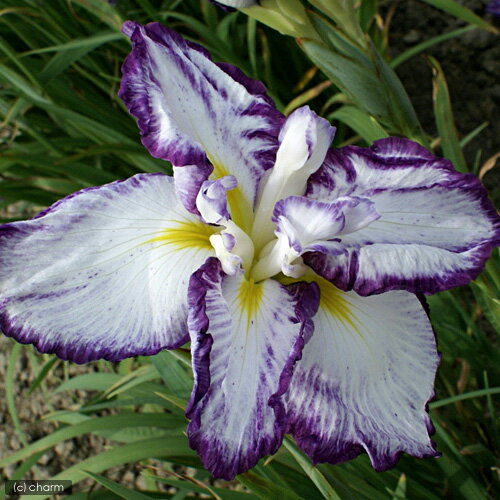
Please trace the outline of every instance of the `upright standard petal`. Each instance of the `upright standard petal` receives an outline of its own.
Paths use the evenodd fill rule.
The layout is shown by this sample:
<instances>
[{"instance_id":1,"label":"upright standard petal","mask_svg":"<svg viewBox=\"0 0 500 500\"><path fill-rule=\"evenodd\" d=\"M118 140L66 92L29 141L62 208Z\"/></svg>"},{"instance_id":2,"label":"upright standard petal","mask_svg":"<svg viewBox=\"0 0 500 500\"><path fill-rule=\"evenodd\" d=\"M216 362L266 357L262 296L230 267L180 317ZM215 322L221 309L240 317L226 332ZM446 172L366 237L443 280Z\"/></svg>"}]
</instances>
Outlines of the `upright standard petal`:
<instances>
[{"instance_id":1,"label":"upright standard petal","mask_svg":"<svg viewBox=\"0 0 500 500\"><path fill-rule=\"evenodd\" d=\"M330 125L328 121L315 114L307 105L294 111L287 119L279 134L280 145L277 152L275 165L266 175L263 180L256 207L252 235L257 249L261 250L273 237L274 228L271 219L276 202L286 197L294 195L303 195L306 189L308 178L322 165L333 138L336 129Z\"/></svg>"},{"instance_id":2,"label":"upright standard petal","mask_svg":"<svg viewBox=\"0 0 500 500\"><path fill-rule=\"evenodd\" d=\"M306 337L310 336L312 329L311 317L317 309L318 294L316 285L300 284L286 287L273 280L267 280L258 284L246 280L243 275L224 277L218 260L211 259L191 277L189 292L189 324L192 346L195 384L186 415L191 419L188 429L190 444L200 455L205 466L214 476L229 479L254 466L262 456L274 453L281 444L285 423L285 412L281 397L288 387L294 364L299 357Z\"/></svg>"},{"instance_id":3,"label":"upright standard petal","mask_svg":"<svg viewBox=\"0 0 500 500\"><path fill-rule=\"evenodd\" d=\"M213 168L215 178L233 175L237 178L240 192L228 196L233 218L238 217L238 209L244 218L245 209L252 210L258 184L263 172L273 164L278 143L277 139L283 118L266 95L264 86L259 82L249 79L236 68L226 64L215 64L203 48L185 40L178 34L156 23L143 26L133 22L126 22L123 28L124 33L132 39L133 49L124 64L120 95L133 115L137 117L144 144L153 156L169 160L175 166L197 166L207 179ZM180 189L186 196L183 200L189 211L196 212L195 201L196 195L183 185ZM231 197L241 194L239 202L241 209Z\"/></svg>"},{"instance_id":4,"label":"upright standard petal","mask_svg":"<svg viewBox=\"0 0 500 500\"><path fill-rule=\"evenodd\" d=\"M134 355L151 355L164 348L173 348L188 341L187 320L187 288L189 277L213 252L209 239L214 229L203 224L176 200L172 178L161 174L139 174L127 180L81 191L61 200L33 220L0 225L0 321L3 332L23 343L32 343L42 352L53 352L62 358L81 363L100 358L115 361Z\"/></svg>"},{"instance_id":5,"label":"upright standard petal","mask_svg":"<svg viewBox=\"0 0 500 500\"><path fill-rule=\"evenodd\" d=\"M355 196L371 199L380 218L360 230L341 237L340 242L346 252L345 256L334 257L315 252L304 257L304 261L320 274L344 290L353 289L362 295L400 289L416 292L432 293L467 283L478 275L491 251L500 241L500 222L496 212L488 200L485 190L474 176L456 172L449 161L435 157L422 147L406 139L389 138L378 141L369 149L346 147L331 153L322 168L311 178L308 188L308 197L324 201L343 196Z\"/></svg>"},{"instance_id":6,"label":"upright standard petal","mask_svg":"<svg viewBox=\"0 0 500 500\"><path fill-rule=\"evenodd\" d=\"M363 297L353 292L342 292L326 281L319 278L321 297L319 310L314 319L314 334L304 349L302 360L297 365L286 397L289 422L287 431L293 434L298 444L315 462L337 463L351 459L364 451L368 454L375 470L384 470L393 466L402 452L419 457L438 456L429 437L432 425L426 412L426 404L433 395L433 382L439 359L432 330L426 314L416 296L404 291L394 291L370 297Z\"/></svg>"}]
</instances>

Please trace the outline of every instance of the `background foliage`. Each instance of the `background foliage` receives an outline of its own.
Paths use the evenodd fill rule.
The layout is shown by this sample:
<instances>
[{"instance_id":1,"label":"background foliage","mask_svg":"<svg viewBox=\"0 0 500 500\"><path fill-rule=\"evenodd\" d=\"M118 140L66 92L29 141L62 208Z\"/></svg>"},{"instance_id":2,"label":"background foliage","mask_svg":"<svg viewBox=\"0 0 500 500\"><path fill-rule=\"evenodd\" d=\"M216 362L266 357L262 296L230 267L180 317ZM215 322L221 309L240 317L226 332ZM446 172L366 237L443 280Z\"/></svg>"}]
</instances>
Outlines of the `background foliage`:
<instances>
[{"instance_id":1,"label":"background foliage","mask_svg":"<svg viewBox=\"0 0 500 500\"><path fill-rule=\"evenodd\" d=\"M461 150L481 129L457 136L445 77L438 60L429 59L434 72L434 110L438 136L432 137L422 129L393 68L431 47L469 30L495 30L491 25L451 0L427 1L464 21L462 28L421 43L390 61L389 19L381 17L376 0L362 1L357 11L360 29L369 35L370 44L359 47L342 29L332 29L335 20L316 13L310 20L323 39L320 43L283 36L238 12L223 13L205 0L119 0L115 4L101 0L0 0L0 205L3 222L29 216L75 190L129 176L137 172L171 172L168 163L151 158L140 143L136 125L117 96L121 64L130 47L119 31L123 20L160 21L208 47L215 59L230 62L266 84L279 109L287 113L306 103L339 126L334 145L355 144L366 145L389 134L408 135L452 160L458 170L480 173L481 164L468 166ZM432 319L442 357L436 383L436 396L430 407L441 459L416 460L405 455L393 470L376 474L365 455L338 466L320 465L314 468L289 439L277 454L237 478L242 487L222 481L213 482L187 443L183 411L192 385L189 352L183 349L115 364L97 363L98 371L63 380L57 391L96 390L92 399L70 410L53 412L46 419L57 424L57 431L29 444L17 415L15 362L21 351L33 348L13 344L6 375L6 398L11 418L24 446L0 461L0 467L18 464L10 478L36 477L35 464L45 452L65 440L90 433L110 439L115 444L98 455L89 448L86 459L55 476L76 482L91 477L94 490L66 497L107 499L184 498L193 492L230 500L262 498L305 499L437 499L445 497L481 500L498 495L500 436L494 398L500 391L500 355L498 351L499 303L498 255L493 257L482 276L469 286L429 297ZM134 462L142 464L146 490L134 491L104 477L108 468ZM38 375L28 392L41 391L59 363L52 355L31 356ZM147 464L161 462L161 478ZM161 484L177 488L167 493ZM196 471L187 478L186 466ZM356 85L365 78L366 86Z\"/></svg>"}]
</instances>

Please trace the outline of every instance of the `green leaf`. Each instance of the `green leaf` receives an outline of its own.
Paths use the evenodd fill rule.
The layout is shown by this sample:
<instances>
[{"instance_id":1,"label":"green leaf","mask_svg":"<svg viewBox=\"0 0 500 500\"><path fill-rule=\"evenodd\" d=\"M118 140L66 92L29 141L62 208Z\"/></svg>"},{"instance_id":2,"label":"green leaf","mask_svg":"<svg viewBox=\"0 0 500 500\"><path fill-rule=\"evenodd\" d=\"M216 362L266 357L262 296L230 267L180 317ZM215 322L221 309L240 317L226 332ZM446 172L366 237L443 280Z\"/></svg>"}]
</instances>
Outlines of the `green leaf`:
<instances>
[{"instance_id":1,"label":"green leaf","mask_svg":"<svg viewBox=\"0 0 500 500\"><path fill-rule=\"evenodd\" d=\"M498 266L495 258L497 251L495 251L494 256L485 266L485 270L475 281L471 283L471 287L474 294L486 317L497 333L500 333L500 298L500 283L498 283Z\"/></svg>"},{"instance_id":2,"label":"green leaf","mask_svg":"<svg viewBox=\"0 0 500 500\"><path fill-rule=\"evenodd\" d=\"M371 56L375 68L375 72L379 75L380 84L386 92L387 105L389 112L390 122L395 124L399 133L422 144L423 146L428 147L427 139L421 127L414 109L406 90L395 72L386 61L381 56L374 45L370 43Z\"/></svg>"},{"instance_id":3,"label":"green leaf","mask_svg":"<svg viewBox=\"0 0 500 500\"><path fill-rule=\"evenodd\" d=\"M374 20L375 16L377 13L377 0L364 0L358 4L359 6L357 13L360 25L363 32L366 32Z\"/></svg>"},{"instance_id":4,"label":"green leaf","mask_svg":"<svg viewBox=\"0 0 500 500\"><path fill-rule=\"evenodd\" d=\"M498 30L493 26L480 17L475 14L469 9L454 0L422 0L429 4L471 24L478 26L478 27L494 33L498 33Z\"/></svg>"},{"instance_id":5,"label":"green leaf","mask_svg":"<svg viewBox=\"0 0 500 500\"><path fill-rule=\"evenodd\" d=\"M27 444L27 440L22 428L15 404L16 385L14 381L15 379L15 369L17 360L21 354L22 345L14 343L9 356L9 364L8 362L5 378L5 396L8 410L16 431L20 439L25 447Z\"/></svg>"},{"instance_id":6,"label":"green leaf","mask_svg":"<svg viewBox=\"0 0 500 500\"><path fill-rule=\"evenodd\" d=\"M30 101L37 104L47 104L49 101L41 94L41 90L28 82L17 73L5 65L0 63L0 80L2 80L6 83L11 86L18 92L24 96Z\"/></svg>"},{"instance_id":7,"label":"green leaf","mask_svg":"<svg viewBox=\"0 0 500 500\"><path fill-rule=\"evenodd\" d=\"M458 171L463 172L468 171L465 159L463 154L455 125L449 93L445 77L441 67L437 60L430 56L427 57L433 69L433 99L436 124L441 141L441 145L444 156L450 160Z\"/></svg>"},{"instance_id":8,"label":"green leaf","mask_svg":"<svg viewBox=\"0 0 500 500\"><path fill-rule=\"evenodd\" d=\"M49 360L45 362L35 379L31 384L26 395L30 395L40 384L45 378L54 365L60 361L54 354Z\"/></svg>"},{"instance_id":9,"label":"green leaf","mask_svg":"<svg viewBox=\"0 0 500 500\"><path fill-rule=\"evenodd\" d=\"M188 458L195 457L194 452L187 447L187 441L185 436L170 436L162 438L154 438L136 442L113 448L94 456L92 456L52 477L51 479L56 480L64 479L76 483L87 477L88 472L98 473L113 467L128 463L132 463L151 458L169 458L184 457ZM37 496L37 500L43 500L50 497L50 495ZM23 500L30 500L29 496Z\"/></svg>"},{"instance_id":10,"label":"green leaf","mask_svg":"<svg viewBox=\"0 0 500 500\"><path fill-rule=\"evenodd\" d=\"M299 500L303 499L292 491L268 481L257 475L251 472L245 472L245 473L238 475L237 478L240 482L254 493L260 498L266 500L273 498L285 500Z\"/></svg>"},{"instance_id":11,"label":"green leaf","mask_svg":"<svg viewBox=\"0 0 500 500\"><path fill-rule=\"evenodd\" d=\"M197 483L195 479L187 477L185 480L179 479L168 478L144 474L144 477L153 479L164 484L183 490L189 491L195 493L207 494L214 493L224 500L252 500L256 498L255 496L249 493L245 493L224 488L206 485L202 483Z\"/></svg>"},{"instance_id":12,"label":"green leaf","mask_svg":"<svg viewBox=\"0 0 500 500\"><path fill-rule=\"evenodd\" d=\"M435 409L460 401L479 397L488 396L496 394L500 394L500 387L495 387L491 388L473 391L466 393L455 395L455 396L432 402L429 405L430 409Z\"/></svg>"},{"instance_id":13,"label":"green leaf","mask_svg":"<svg viewBox=\"0 0 500 500\"><path fill-rule=\"evenodd\" d=\"M83 434L95 432L108 429L116 430L117 428L154 426L159 428L170 429L179 427L179 418L161 413L146 413L128 414L123 414L94 418L88 418L81 422L57 430L33 443L28 445L14 453L8 457L0 459L0 467L4 467L9 464L25 459L33 454L49 448L64 440L70 439ZM168 439L155 437L159 440Z\"/></svg>"},{"instance_id":14,"label":"green leaf","mask_svg":"<svg viewBox=\"0 0 500 500\"><path fill-rule=\"evenodd\" d=\"M150 500L152 497L129 489L115 482L110 480L103 476L93 473L89 471L83 471L84 474L90 477L103 486L107 489L115 493L122 498L126 500Z\"/></svg>"},{"instance_id":15,"label":"green leaf","mask_svg":"<svg viewBox=\"0 0 500 500\"><path fill-rule=\"evenodd\" d=\"M346 105L341 107L329 115L329 120L337 120L347 125L363 138L369 145L376 140L388 137L387 133L382 126L378 123L376 119L358 108L348 105Z\"/></svg>"},{"instance_id":16,"label":"green leaf","mask_svg":"<svg viewBox=\"0 0 500 500\"><path fill-rule=\"evenodd\" d=\"M39 49L31 52L30 54L49 52L58 52L45 66L39 75L39 79L46 84L51 80L59 75L72 64L78 61L83 57L100 46L109 42L119 40L124 37L121 33L107 31L103 32L97 33L87 38L74 40L65 44Z\"/></svg>"},{"instance_id":17,"label":"green leaf","mask_svg":"<svg viewBox=\"0 0 500 500\"><path fill-rule=\"evenodd\" d=\"M72 378L62 383L54 392L57 393L68 390L72 391L77 390L83 390L104 391L110 388L110 387L121 379L120 375L112 373L89 373L80 375Z\"/></svg>"},{"instance_id":18,"label":"green leaf","mask_svg":"<svg viewBox=\"0 0 500 500\"><path fill-rule=\"evenodd\" d=\"M72 3L77 5L84 9L88 10L90 14L98 18L103 23L115 30L119 31L124 19L120 16L119 11L112 6L107 1L97 0L72 0Z\"/></svg>"},{"instance_id":19,"label":"green leaf","mask_svg":"<svg viewBox=\"0 0 500 500\"><path fill-rule=\"evenodd\" d=\"M193 383L191 366L188 368L176 358L172 351L163 351L150 358L152 363L162 378L170 394L187 400L191 392Z\"/></svg>"},{"instance_id":20,"label":"green leaf","mask_svg":"<svg viewBox=\"0 0 500 500\"><path fill-rule=\"evenodd\" d=\"M313 63L317 65L334 84L338 87L355 103L371 115L382 120L388 116L388 111L386 106L384 93L380 87L376 75L358 61L349 58L342 54L336 53L322 44L314 41L300 40L300 45Z\"/></svg>"},{"instance_id":21,"label":"green leaf","mask_svg":"<svg viewBox=\"0 0 500 500\"><path fill-rule=\"evenodd\" d=\"M411 138L426 146L427 140L421 128L410 100L403 86L395 73L377 51L374 45L367 42L365 49L355 44L338 29L316 14L310 14L311 21L320 34L325 44L309 40L299 40L300 45L309 57L326 75L333 83L343 91L356 106L378 120L390 133L394 133Z\"/></svg>"},{"instance_id":22,"label":"green leaf","mask_svg":"<svg viewBox=\"0 0 500 500\"><path fill-rule=\"evenodd\" d=\"M440 43L456 37L473 30L478 29L474 26L466 26L431 38L412 47L401 53L390 62L390 66L394 69L404 62L429 48Z\"/></svg>"},{"instance_id":23,"label":"green leaf","mask_svg":"<svg viewBox=\"0 0 500 500\"><path fill-rule=\"evenodd\" d=\"M398 481L398 483L396 489L392 498L392 500L403 500L407 498L406 494L407 486L406 476L403 472L400 477Z\"/></svg>"},{"instance_id":24,"label":"green leaf","mask_svg":"<svg viewBox=\"0 0 500 500\"><path fill-rule=\"evenodd\" d=\"M341 500L341 498L319 470L313 466L309 458L301 451L297 447L288 436L284 439L284 444L286 448L292 455L307 475L313 482L324 497L329 500Z\"/></svg>"}]
</instances>

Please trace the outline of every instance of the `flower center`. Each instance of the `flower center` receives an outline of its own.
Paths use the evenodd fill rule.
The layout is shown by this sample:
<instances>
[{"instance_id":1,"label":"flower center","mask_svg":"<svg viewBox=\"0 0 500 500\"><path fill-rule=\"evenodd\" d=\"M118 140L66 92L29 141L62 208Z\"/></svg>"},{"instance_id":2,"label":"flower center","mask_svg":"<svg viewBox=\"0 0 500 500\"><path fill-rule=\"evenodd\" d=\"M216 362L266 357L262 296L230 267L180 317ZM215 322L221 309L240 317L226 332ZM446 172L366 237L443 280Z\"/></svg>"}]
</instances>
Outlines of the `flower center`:
<instances>
[{"instance_id":1,"label":"flower center","mask_svg":"<svg viewBox=\"0 0 500 500\"><path fill-rule=\"evenodd\" d=\"M280 203L290 199L301 199L306 190L307 180L323 163L334 134L334 128L325 120L312 113L307 106L297 110L289 116L280 133L275 166L260 179L259 193L254 213L254 221L249 235L231 219L227 207L227 191L233 190L237 185L236 179L231 175L204 182L197 197L196 205L204 221L221 227L220 231L209 238L225 273L232 275L241 272L257 282L281 273L297 279L307 271L300 255L309 249L296 233L297 222L288 216L275 214ZM302 208L301 201L297 201L298 209ZM341 228L337 223L336 229Z\"/></svg>"}]
</instances>

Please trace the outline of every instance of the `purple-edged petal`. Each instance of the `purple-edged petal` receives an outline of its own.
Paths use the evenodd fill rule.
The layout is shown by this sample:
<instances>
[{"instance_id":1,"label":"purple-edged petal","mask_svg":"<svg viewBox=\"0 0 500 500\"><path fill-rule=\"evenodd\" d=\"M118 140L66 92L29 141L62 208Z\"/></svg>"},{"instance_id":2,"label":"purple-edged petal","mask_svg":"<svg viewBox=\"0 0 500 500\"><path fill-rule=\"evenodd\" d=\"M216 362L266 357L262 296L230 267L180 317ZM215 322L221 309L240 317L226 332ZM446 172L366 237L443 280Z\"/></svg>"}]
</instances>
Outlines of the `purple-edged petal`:
<instances>
[{"instance_id":1,"label":"purple-edged petal","mask_svg":"<svg viewBox=\"0 0 500 500\"><path fill-rule=\"evenodd\" d=\"M10 223L0 226L0 324L4 333L23 343L33 343L40 352L54 352L60 357L81 363L100 358L115 361L134 355L151 355L164 348L173 348L188 341L187 320L187 287L190 275L214 252L209 241L212 229L187 212L175 196L173 178L160 174L139 174L127 180L81 191L63 199L30 221Z\"/></svg>"},{"instance_id":2,"label":"purple-edged petal","mask_svg":"<svg viewBox=\"0 0 500 500\"><path fill-rule=\"evenodd\" d=\"M433 382L439 359L432 330L427 316L417 297L405 291L394 291L370 297L362 297L353 292L342 292L326 281L319 279L321 297L319 311L313 319L315 326L313 336L304 348L302 360L297 365L286 396L289 421L287 431L293 434L298 444L315 462L337 463L351 459L363 452L367 452L374 468L381 471L393 466L402 452L419 457L433 457L438 455L429 436L432 426L426 411L426 404L433 395Z\"/></svg>"},{"instance_id":3,"label":"purple-edged petal","mask_svg":"<svg viewBox=\"0 0 500 500\"><path fill-rule=\"evenodd\" d=\"M209 179L203 183L197 196L196 205L201 216L204 221L211 224L218 224L229 219L230 215L227 209L227 191L234 189L238 185L234 176L226 176L213 181Z\"/></svg>"},{"instance_id":4,"label":"purple-edged petal","mask_svg":"<svg viewBox=\"0 0 500 500\"><path fill-rule=\"evenodd\" d=\"M486 8L486 11L491 14L495 16L500 17L500 0L490 0Z\"/></svg>"},{"instance_id":5,"label":"purple-edged petal","mask_svg":"<svg viewBox=\"0 0 500 500\"><path fill-rule=\"evenodd\" d=\"M335 257L312 253L303 258L314 270L344 290L353 289L363 295L399 289L415 292L431 293L467 283L478 275L491 251L500 241L500 226L498 216L487 198L485 190L474 176L457 173L447 160L437 158L420 146L406 139L391 138L376 141L370 149L347 147L331 153L322 168L311 179L308 188L308 197L322 201L333 200L340 196L354 196L368 198L374 203L380 218L364 228L339 238L347 254Z\"/></svg>"},{"instance_id":6,"label":"purple-edged petal","mask_svg":"<svg viewBox=\"0 0 500 500\"><path fill-rule=\"evenodd\" d=\"M311 200L305 197L292 196L280 201L276 204L272 220L276 223L277 232L286 234L291 246L296 248L301 252L315 250L317 245L327 244L327 240L332 240L338 236L348 234L367 226L381 216L376 211L373 202L365 198L348 197L340 198L331 203L322 202Z\"/></svg>"},{"instance_id":7,"label":"purple-edged petal","mask_svg":"<svg viewBox=\"0 0 500 500\"><path fill-rule=\"evenodd\" d=\"M215 177L233 175L237 178L244 207L231 207L235 211L247 209L252 210L258 184L263 172L274 163L278 134L283 118L266 95L262 84L246 77L238 69L226 64L215 64L203 48L185 40L178 34L156 23L143 26L133 22L125 22L123 32L132 39L133 49L124 64L120 95L130 111L138 120L143 142L153 156L168 160L177 167L195 164L207 179L213 168ZM189 211L195 212L195 197L182 199ZM183 185L180 190L189 195L190 189ZM238 216L231 211L233 218Z\"/></svg>"},{"instance_id":8,"label":"purple-edged petal","mask_svg":"<svg viewBox=\"0 0 500 500\"><path fill-rule=\"evenodd\" d=\"M189 291L189 323L192 345L195 384L186 415L191 419L188 429L190 444L200 455L205 466L214 476L229 479L254 466L262 456L274 453L281 444L285 425L285 412L281 397L288 387L294 364L299 357L306 337L310 336L312 328L310 317L316 312L318 301L317 286L303 283L286 287L273 280L267 280L258 284L246 280L243 275L224 277L217 259L211 259L191 277Z\"/></svg>"},{"instance_id":9,"label":"purple-edged petal","mask_svg":"<svg viewBox=\"0 0 500 500\"><path fill-rule=\"evenodd\" d=\"M276 203L272 219L276 226L275 232L277 239L272 240L262 251L259 259L252 270L252 276L257 280L273 276L281 272L287 276L298 278L307 271L300 256L307 252L317 252L335 256L347 253L340 242L341 237L366 226L380 217L371 201L365 198L347 197L339 198L331 203L321 202L298 196L290 196Z\"/></svg>"},{"instance_id":10,"label":"purple-edged petal","mask_svg":"<svg viewBox=\"0 0 500 500\"><path fill-rule=\"evenodd\" d=\"M258 5L258 1L256 0L215 0L211 3L219 4L223 6L226 6L236 8L246 8L254 5Z\"/></svg>"}]
</instances>

